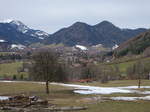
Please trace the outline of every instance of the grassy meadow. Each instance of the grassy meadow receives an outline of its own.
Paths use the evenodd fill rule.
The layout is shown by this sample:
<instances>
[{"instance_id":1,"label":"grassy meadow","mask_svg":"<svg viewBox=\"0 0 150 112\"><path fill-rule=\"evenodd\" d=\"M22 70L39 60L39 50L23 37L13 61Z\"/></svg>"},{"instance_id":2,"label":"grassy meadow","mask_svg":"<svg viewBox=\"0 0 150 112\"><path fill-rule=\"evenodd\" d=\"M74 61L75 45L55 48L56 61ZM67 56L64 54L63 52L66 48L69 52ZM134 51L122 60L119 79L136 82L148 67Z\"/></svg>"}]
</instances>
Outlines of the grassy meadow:
<instances>
[{"instance_id":1,"label":"grassy meadow","mask_svg":"<svg viewBox=\"0 0 150 112\"><path fill-rule=\"evenodd\" d=\"M21 74L26 78L28 77L28 73L23 72L19 73L17 72L18 70L18 68L22 67L23 62L21 61L17 62L7 63L0 64L0 78L7 77L11 77L12 79L13 75L16 75L18 78L18 80ZM150 57L144 58L136 57L135 59L133 58L129 58L131 59L124 57L122 58L121 58L109 63L104 63L100 64L101 66L106 65L111 66L113 67L118 66L119 70L120 71L122 75L126 75L126 71L128 67L129 67L135 63L139 60L150 62Z\"/></svg>"},{"instance_id":2,"label":"grassy meadow","mask_svg":"<svg viewBox=\"0 0 150 112\"><path fill-rule=\"evenodd\" d=\"M18 62L6 63L0 64L0 78L9 78L7 77L11 78L15 75L19 78L20 78L21 74L24 75L25 79L27 77L27 73L24 72L18 73L18 69L21 67L22 67L23 62L20 61Z\"/></svg>"},{"instance_id":3,"label":"grassy meadow","mask_svg":"<svg viewBox=\"0 0 150 112\"><path fill-rule=\"evenodd\" d=\"M136 63L136 62L140 60L144 62L150 62L150 57L144 58L140 57L130 58L122 57L124 58L120 58L112 62L108 63L104 63L105 65L112 66L113 67L118 66L120 72L124 75L126 75L126 72L127 68Z\"/></svg>"},{"instance_id":4,"label":"grassy meadow","mask_svg":"<svg viewBox=\"0 0 150 112\"><path fill-rule=\"evenodd\" d=\"M34 95L38 96L41 98L46 99L50 102L49 103L53 104L57 106L87 106L88 108L87 110L81 111L77 111L80 112L101 112L99 111L106 112L149 112L149 109L150 101L114 101L108 100L109 101L104 101L98 100L100 101L88 100L87 98L97 97L103 95L82 95L73 93L73 88L55 85L49 85L50 87L50 93L49 95L45 94L45 85L41 84L34 83L30 82L16 82L18 83L12 82L0 82L0 94L1 96L20 95L18 94ZM107 86L122 86L136 85L136 81L112 81L107 84L92 83L85 83L82 85ZM123 95L132 96L136 96L136 94L128 94L130 95L124 94L112 94L106 96L125 96ZM143 80L143 85L149 85L150 87L150 81L146 80Z\"/></svg>"},{"instance_id":5,"label":"grassy meadow","mask_svg":"<svg viewBox=\"0 0 150 112\"><path fill-rule=\"evenodd\" d=\"M149 109L150 101L114 101L110 100L104 101L99 101L89 100L88 98L98 97L103 96L109 97L124 96L143 96L145 95L131 94L120 94L100 95L82 95L73 93L73 88L60 86L58 85L49 85L50 87L50 93L49 95L45 94L45 86L46 85L29 82L21 82L13 83L15 82L10 83L6 82L0 82L0 96L5 96L18 95L23 94L32 96L33 95L38 96L41 98L46 99L50 102L49 103L53 104L57 106L86 106L89 108L86 110L77 112L149 112ZM17 71L19 67L21 67L23 62L15 62L11 63L8 63L0 64L0 77L8 76L12 78L14 74L15 75L20 78L20 74L24 74L25 77L28 77L27 73L18 73ZM109 82L105 84L99 83L101 82L83 83L74 83L77 84L95 86L111 87L126 86L134 86L138 85L138 81L136 80L118 80L116 81L109 81ZM122 73L125 73L127 68L131 65L135 63L137 60L130 60L126 61L122 59L123 60L117 60L114 62L110 63L106 63L106 65L113 66L117 65ZM148 80L142 80L142 86L150 86L150 81ZM146 59L141 59L146 61L150 61L150 58L144 58ZM143 91L143 89L140 90ZM148 90L150 89L145 89Z\"/></svg>"}]
</instances>

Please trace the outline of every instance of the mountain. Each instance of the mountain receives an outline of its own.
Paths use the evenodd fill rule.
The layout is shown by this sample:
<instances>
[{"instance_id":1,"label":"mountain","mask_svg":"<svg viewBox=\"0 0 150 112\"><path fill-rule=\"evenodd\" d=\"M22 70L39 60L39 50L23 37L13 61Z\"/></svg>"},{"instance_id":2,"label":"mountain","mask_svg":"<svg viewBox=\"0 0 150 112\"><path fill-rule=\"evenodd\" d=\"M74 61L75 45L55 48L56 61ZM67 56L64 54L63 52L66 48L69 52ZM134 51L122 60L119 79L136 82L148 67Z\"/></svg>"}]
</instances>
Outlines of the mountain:
<instances>
[{"instance_id":1,"label":"mountain","mask_svg":"<svg viewBox=\"0 0 150 112\"><path fill-rule=\"evenodd\" d=\"M122 29L114 25L110 22L106 21L104 21L98 24L92 26L82 22L77 22L67 28L64 28L50 35L44 31L31 29L20 21L16 20L9 20L1 22L0 23L0 40L2 40L11 44L20 45L29 45L35 43L53 44L59 44L61 43L65 45L72 46L80 45L85 46L91 46L101 44L106 47L112 47L116 46L121 43L141 33L146 31L147 29L142 28L136 29Z\"/></svg>"},{"instance_id":2,"label":"mountain","mask_svg":"<svg viewBox=\"0 0 150 112\"><path fill-rule=\"evenodd\" d=\"M129 53L132 54L138 54L143 53L148 47L150 52L150 30L149 30L145 32L133 38L132 38L125 42L120 45L115 51L115 55L119 57L119 56L123 56L129 54Z\"/></svg>"},{"instance_id":3,"label":"mountain","mask_svg":"<svg viewBox=\"0 0 150 112\"><path fill-rule=\"evenodd\" d=\"M66 45L72 46L77 45L84 45L86 46L91 45L89 46L94 45L101 44L107 47L112 47L117 44L119 44L141 33L146 31L147 29L142 28L134 29L122 29L118 27L117 27L110 22L106 21L104 21L96 25L94 25L92 26L85 23L79 22L74 23L74 24L67 28L64 28L51 35L50 36L50 37L45 39L44 43L46 44L50 44L54 43L57 44L62 43Z\"/></svg>"},{"instance_id":4,"label":"mountain","mask_svg":"<svg viewBox=\"0 0 150 112\"><path fill-rule=\"evenodd\" d=\"M46 32L38 30L35 30L28 27L21 22L16 20L9 20L1 22L0 23L0 39L8 42L14 44L19 44L28 45L32 43L39 42L44 39L48 37L49 37L49 33L48 35Z\"/></svg>"}]
</instances>

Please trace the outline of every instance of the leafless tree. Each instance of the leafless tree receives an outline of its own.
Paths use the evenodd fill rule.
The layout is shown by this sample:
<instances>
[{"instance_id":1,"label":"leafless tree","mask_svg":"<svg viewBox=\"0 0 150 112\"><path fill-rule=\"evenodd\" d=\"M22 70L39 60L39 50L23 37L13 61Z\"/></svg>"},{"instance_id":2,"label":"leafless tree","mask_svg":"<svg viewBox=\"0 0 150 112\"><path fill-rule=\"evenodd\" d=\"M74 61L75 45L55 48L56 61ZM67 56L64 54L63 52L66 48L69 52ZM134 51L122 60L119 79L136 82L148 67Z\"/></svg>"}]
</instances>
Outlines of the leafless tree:
<instances>
[{"instance_id":1,"label":"leafless tree","mask_svg":"<svg viewBox=\"0 0 150 112\"><path fill-rule=\"evenodd\" d=\"M138 88L140 88L141 84L141 80L145 77L144 73L145 75L145 66L143 62L139 60L139 61L132 65L127 68L127 72L128 76L132 79L138 79Z\"/></svg>"},{"instance_id":2,"label":"leafless tree","mask_svg":"<svg viewBox=\"0 0 150 112\"><path fill-rule=\"evenodd\" d=\"M30 70L30 78L34 80L43 81L47 82L46 83L46 93L49 94L49 82L54 81L66 80L64 78L65 74L63 71L64 71L64 70L61 65L61 63L59 63L59 57L57 53L52 51L41 51L39 52L34 54L32 58L32 66ZM64 76L62 76L63 74Z\"/></svg>"}]
</instances>

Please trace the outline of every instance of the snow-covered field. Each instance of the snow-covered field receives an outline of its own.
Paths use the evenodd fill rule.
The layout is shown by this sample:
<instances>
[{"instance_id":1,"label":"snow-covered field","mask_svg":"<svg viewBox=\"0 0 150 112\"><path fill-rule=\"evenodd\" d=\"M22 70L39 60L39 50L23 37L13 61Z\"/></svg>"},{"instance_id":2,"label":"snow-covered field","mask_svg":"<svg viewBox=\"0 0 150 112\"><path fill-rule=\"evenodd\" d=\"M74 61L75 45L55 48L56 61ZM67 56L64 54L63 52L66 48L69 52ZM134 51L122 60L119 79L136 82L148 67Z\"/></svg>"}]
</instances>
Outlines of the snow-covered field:
<instances>
[{"instance_id":1,"label":"snow-covered field","mask_svg":"<svg viewBox=\"0 0 150 112\"><path fill-rule=\"evenodd\" d=\"M150 100L150 96L145 96L143 97L110 97L111 100L117 100L126 101L130 101L143 100Z\"/></svg>"},{"instance_id":2,"label":"snow-covered field","mask_svg":"<svg viewBox=\"0 0 150 112\"><path fill-rule=\"evenodd\" d=\"M124 97L126 96L122 97L107 97L108 99L115 100L131 101L138 100L150 100L150 91L141 91L137 90L138 86L134 86L118 87L104 87L88 86L81 85L71 84L56 83L52 83L50 84L63 86L68 87L70 87L74 88L74 93L83 94L83 95L92 94L101 94L103 95L117 93L125 93L125 94L129 93L144 94L148 96L140 97ZM0 82L15 83L26 82L28 81L0 81ZM31 82L29 83L45 84L45 82ZM141 86L141 88L150 88L150 86ZM6 97L0 97L0 100L4 98Z\"/></svg>"},{"instance_id":3,"label":"snow-covered field","mask_svg":"<svg viewBox=\"0 0 150 112\"><path fill-rule=\"evenodd\" d=\"M88 86L81 85L69 84L55 83L51 83L54 84L64 86L76 88L74 90L75 93L84 94L106 94L121 93L130 93L145 94L150 94L150 91L144 91L142 92L138 90L135 90L139 87L138 86L134 86L118 87L104 87ZM141 86L141 88L150 88L150 86Z\"/></svg>"},{"instance_id":4,"label":"snow-covered field","mask_svg":"<svg viewBox=\"0 0 150 112\"><path fill-rule=\"evenodd\" d=\"M135 90L139 87L138 86L134 86L118 87L103 87L87 86L79 85L69 84L53 83L52 84L60 85L63 86L72 87L74 88L74 92L76 93L85 95L90 94L102 94L107 95L105 94L121 93L132 93L141 94L145 94L148 96L140 97L119 97L121 96L117 97L104 97L111 100L131 101L144 100L150 100L150 91L144 91L142 92L138 90ZM150 88L150 86L141 86L141 88Z\"/></svg>"}]
</instances>

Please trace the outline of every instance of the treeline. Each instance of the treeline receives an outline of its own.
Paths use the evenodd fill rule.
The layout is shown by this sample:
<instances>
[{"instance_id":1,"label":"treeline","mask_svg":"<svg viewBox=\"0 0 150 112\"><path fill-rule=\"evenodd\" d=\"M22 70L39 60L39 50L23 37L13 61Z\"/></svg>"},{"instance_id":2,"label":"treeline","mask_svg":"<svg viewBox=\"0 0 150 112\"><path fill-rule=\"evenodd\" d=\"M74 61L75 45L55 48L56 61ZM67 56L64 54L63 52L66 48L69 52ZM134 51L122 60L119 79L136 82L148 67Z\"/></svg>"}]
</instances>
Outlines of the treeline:
<instances>
[{"instance_id":1,"label":"treeline","mask_svg":"<svg viewBox=\"0 0 150 112\"><path fill-rule=\"evenodd\" d=\"M0 60L21 60L22 58L23 57L19 54L0 54Z\"/></svg>"},{"instance_id":2,"label":"treeline","mask_svg":"<svg viewBox=\"0 0 150 112\"><path fill-rule=\"evenodd\" d=\"M103 83L104 83L110 80L117 80L122 79L122 77L119 69L118 66L113 67L111 66L103 65L99 65L86 61L82 61L78 63L74 63L66 62L60 59L60 55L55 52L51 51L40 51L40 52L33 54L30 69L29 74L30 74L29 76L31 80L44 81L52 82L53 81L59 82L72 81L76 81L82 79L92 79L92 81L100 81Z\"/></svg>"},{"instance_id":3,"label":"treeline","mask_svg":"<svg viewBox=\"0 0 150 112\"><path fill-rule=\"evenodd\" d=\"M126 72L127 74L128 79L150 79L150 62L146 61L139 61L141 60L138 61L132 65L131 65L128 67Z\"/></svg>"},{"instance_id":4,"label":"treeline","mask_svg":"<svg viewBox=\"0 0 150 112\"><path fill-rule=\"evenodd\" d=\"M139 61L129 66L126 72L127 74L126 76L122 74L118 66L116 65L98 64L92 63L88 61L82 60L84 61L80 61L77 63L71 63L67 61L61 59L61 58L60 54L51 50L45 50L37 52L36 52L33 54L31 59L29 63L25 64L24 63L24 68L29 68L29 78L30 80L41 81L45 81L46 83L46 92L49 93L49 89L48 88L49 82L60 82L77 81L83 79L88 82L91 81L98 81L102 83L105 83L111 80L115 80L132 79L150 79L149 72L150 74L150 63L146 61Z\"/></svg>"},{"instance_id":5,"label":"treeline","mask_svg":"<svg viewBox=\"0 0 150 112\"><path fill-rule=\"evenodd\" d=\"M20 52L16 53L12 52L8 52L4 53L6 52L1 52L0 55L0 61L3 60L1 61L8 60L19 60L26 59L30 59L31 55L31 52Z\"/></svg>"},{"instance_id":6,"label":"treeline","mask_svg":"<svg viewBox=\"0 0 150 112\"><path fill-rule=\"evenodd\" d=\"M81 65L76 67L69 66L68 71L67 69L69 76L68 74L68 79L69 77L70 81L77 81L81 79L92 79L89 81L98 81L104 83L108 82L110 80L116 80L123 79L123 76L122 78L121 73L118 67L118 66L113 67L113 66L102 65L90 64L86 64L88 65L83 65L85 66Z\"/></svg>"},{"instance_id":7,"label":"treeline","mask_svg":"<svg viewBox=\"0 0 150 112\"><path fill-rule=\"evenodd\" d=\"M27 65L30 66L30 72L29 72L31 81L32 80L40 80L44 81L45 79L49 78L49 81L55 81L60 82L67 81L71 81L83 79L91 79L97 81L106 82L110 80L132 79L138 79L137 75L141 74L144 75L140 78L145 78L145 79L149 77L148 75L150 71L150 62L146 61L139 61L129 66L126 71L126 75L122 75L122 74L118 65L117 65L97 64L86 61L80 61L77 63L72 63L61 60L59 54L55 52L49 51L42 51L33 55L32 58L31 64L27 64L25 68L27 68ZM45 77L43 76L46 75Z\"/></svg>"}]
</instances>

